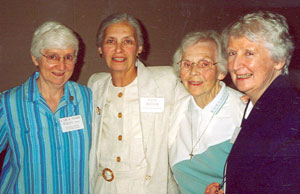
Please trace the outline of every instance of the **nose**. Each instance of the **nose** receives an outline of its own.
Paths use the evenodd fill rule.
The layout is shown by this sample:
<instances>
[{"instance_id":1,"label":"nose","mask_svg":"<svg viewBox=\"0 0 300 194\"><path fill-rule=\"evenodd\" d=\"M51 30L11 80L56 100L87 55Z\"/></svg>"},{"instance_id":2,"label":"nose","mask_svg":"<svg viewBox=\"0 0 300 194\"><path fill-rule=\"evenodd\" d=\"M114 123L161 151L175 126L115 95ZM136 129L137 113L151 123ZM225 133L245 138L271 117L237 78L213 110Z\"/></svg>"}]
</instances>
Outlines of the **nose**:
<instances>
[{"instance_id":1,"label":"nose","mask_svg":"<svg viewBox=\"0 0 300 194\"><path fill-rule=\"evenodd\" d=\"M116 45L116 52L119 53L121 52L122 48L122 43L121 42L117 42Z\"/></svg>"},{"instance_id":2,"label":"nose","mask_svg":"<svg viewBox=\"0 0 300 194\"><path fill-rule=\"evenodd\" d=\"M190 71L191 75L196 75L200 73L200 69L197 65L196 63L193 63Z\"/></svg>"},{"instance_id":3,"label":"nose","mask_svg":"<svg viewBox=\"0 0 300 194\"><path fill-rule=\"evenodd\" d=\"M228 66L229 70L231 70L236 71L243 67L244 61L243 56L239 55L241 54L236 54L235 56L231 56L231 60L230 57L228 61Z\"/></svg>"},{"instance_id":4,"label":"nose","mask_svg":"<svg viewBox=\"0 0 300 194\"><path fill-rule=\"evenodd\" d=\"M66 67L65 59L63 58L61 58L59 62L57 64L57 69L61 71L64 71Z\"/></svg>"}]
</instances>

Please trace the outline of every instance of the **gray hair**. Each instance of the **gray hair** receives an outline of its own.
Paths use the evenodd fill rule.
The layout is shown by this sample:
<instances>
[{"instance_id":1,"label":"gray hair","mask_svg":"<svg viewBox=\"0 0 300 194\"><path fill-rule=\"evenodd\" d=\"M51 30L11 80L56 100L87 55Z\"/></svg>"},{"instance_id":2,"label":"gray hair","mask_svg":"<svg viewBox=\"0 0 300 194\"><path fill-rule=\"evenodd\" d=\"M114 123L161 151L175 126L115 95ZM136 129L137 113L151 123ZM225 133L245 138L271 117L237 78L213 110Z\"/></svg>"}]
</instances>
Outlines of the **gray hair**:
<instances>
[{"instance_id":1,"label":"gray hair","mask_svg":"<svg viewBox=\"0 0 300 194\"><path fill-rule=\"evenodd\" d=\"M122 22L126 22L132 26L135 30L137 36L138 42L138 46L142 46L144 45L144 41L143 37L142 30L141 26L137 19L136 19L132 16L126 13L122 13L120 14L113 14L105 18L101 23L96 35L96 44L98 48L101 47L103 38L104 32L108 26L109 27L112 24L120 23Z\"/></svg>"},{"instance_id":2,"label":"gray hair","mask_svg":"<svg viewBox=\"0 0 300 194\"><path fill-rule=\"evenodd\" d=\"M218 61L217 66L221 73L224 73L226 76L227 70L227 62L225 56L224 48L222 44L221 36L215 31L211 30L206 31L198 32L193 32L186 35L181 42L180 46L177 49L173 56L173 67L175 72L179 77L180 75L180 66L178 63L182 58L183 55L187 48L196 44L200 42L202 42L210 40L216 43L218 51Z\"/></svg>"},{"instance_id":3,"label":"gray hair","mask_svg":"<svg viewBox=\"0 0 300 194\"><path fill-rule=\"evenodd\" d=\"M248 14L242 17L236 22L226 28L223 32L223 41L227 47L228 41L230 36L234 37L238 37L245 36L248 40L256 42L262 40L265 46L271 54L272 59L276 62L286 61L281 74L288 74L288 68L294 49L294 44L291 36L289 33L289 28L285 17L279 14L268 12L270 11L259 11L252 13Z\"/></svg>"},{"instance_id":4,"label":"gray hair","mask_svg":"<svg viewBox=\"0 0 300 194\"><path fill-rule=\"evenodd\" d=\"M52 21L48 21L39 26L34 33L31 46L31 53L34 57L39 58L41 55L41 51L45 49L66 49L72 47L75 51L75 55L77 56L79 44L79 42L76 36L72 30L62 24L58 22Z\"/></svg>"}]
</instances>

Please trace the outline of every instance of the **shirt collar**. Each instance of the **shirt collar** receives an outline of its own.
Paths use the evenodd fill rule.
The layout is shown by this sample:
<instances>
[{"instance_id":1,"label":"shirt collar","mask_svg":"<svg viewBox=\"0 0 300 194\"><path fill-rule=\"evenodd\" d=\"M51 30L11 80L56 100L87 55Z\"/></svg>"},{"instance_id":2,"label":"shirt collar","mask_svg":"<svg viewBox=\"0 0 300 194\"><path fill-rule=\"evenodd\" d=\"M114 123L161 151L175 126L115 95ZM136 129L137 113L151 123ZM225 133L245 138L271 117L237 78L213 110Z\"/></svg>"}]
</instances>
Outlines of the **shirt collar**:
<instances>
[{"instance_id":1,"label":"shirt collar","mask_svg":"<svg viewBox=\"0 0 300 194\"><path fill-rule=\"evenodd\" d=\"M189 104L188 111L190 111L201 110L199 111L205 110L209 111L214 114L217 114L223 106L225 103L229 95L228 90L227 92L226 86L224 82L220 81L219 83L221 86L221 88L216 97L203 109L198 106L195 101L192 95Z\"/></svg>"},{"instance_id":2,"label":"shirt collar","mask_svg":"<svg viewBox=\"0 0 300 194\"><path fill-rule=\"evenodd\" d=\"M34 72L33 74L28 80L25 84L25 91L29 91L24 93L26 101L39 101L41 98L41 94L39 91L37 84L37 80L39 76L39 72ZM75 89L72 85L70 81L67 81L65 85L64 92L64 96L61 98L64 99L69 103L77 104L77 100L75 98L76 96Z\"/></svg>"}]
</instances>

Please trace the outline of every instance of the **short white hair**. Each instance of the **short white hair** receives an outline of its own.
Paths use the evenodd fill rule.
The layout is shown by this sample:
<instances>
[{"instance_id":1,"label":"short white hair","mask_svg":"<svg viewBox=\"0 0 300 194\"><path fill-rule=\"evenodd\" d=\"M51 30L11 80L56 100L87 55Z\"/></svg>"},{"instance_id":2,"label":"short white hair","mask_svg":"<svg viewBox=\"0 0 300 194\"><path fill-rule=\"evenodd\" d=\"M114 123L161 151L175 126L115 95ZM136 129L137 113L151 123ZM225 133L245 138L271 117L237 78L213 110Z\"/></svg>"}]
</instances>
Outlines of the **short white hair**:
<instances>
[{"instance_id":1,"label":"short white hair","mask_svg":"<svg viewBox=\"0 0 300 194\"><path fill-rule=\"evenodd\" d=\"M225 55L224 48L222 44L221 36L216 31L212 30L207 30L209 31L196 32L192 32L186 35L181 42L180 46L178 47L173 56L173 66L174 70L178 77L179 75L180 77L180 66L178 63L182 58L187 48L196 44L200 42L212 41L216 43L217 47L218 53L217 65L220 72L226 75L228 70L227 69L227 63Z\"/></svg>"},{"instance_id":2,"label":"short white hair","mask_svg":"<svg viewBox=\"0 0 300 194\"><path fill-rule=\"evenodd\" d=\"M256 42L262 40L268 50L271 54L272 59L277 62L286 61L281 74L288 74L288 68L294 49L294 45L293 40L289 32L289 28L285 17L279 14L268 12L270 11L259 11L252 13L248 14L242 17L236 22L226 28L223 32L223 37L224 45L227 46L229 37L240 37L245 36L248 40Z\"/></svg>"},{"instance_id":3,"label":"short white hair","mask_svg":"<svg viewBox=\"0 0 300 194\"><path fill-rule=\"evenodd\" d=\"M75 56L77 56L79 44L78 38L76 36L73 31L64 25L58 22L52 21L47 21L37 28L35 32L34 33L31 46L31 53L34 57L39 58L41 55L41 51L45 49L62 49L73 48L75 51Z\"/></svg>"}]
</instances>

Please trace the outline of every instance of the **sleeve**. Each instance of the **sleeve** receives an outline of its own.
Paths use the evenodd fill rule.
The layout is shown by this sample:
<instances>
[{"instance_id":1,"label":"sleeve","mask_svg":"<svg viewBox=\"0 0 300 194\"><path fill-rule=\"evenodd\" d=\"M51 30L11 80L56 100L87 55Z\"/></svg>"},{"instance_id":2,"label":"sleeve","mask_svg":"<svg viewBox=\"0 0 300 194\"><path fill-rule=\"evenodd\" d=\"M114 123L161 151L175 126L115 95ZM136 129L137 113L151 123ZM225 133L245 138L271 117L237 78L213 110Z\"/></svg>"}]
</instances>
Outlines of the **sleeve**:
<instances>
[{"instance_id":1,"label":"sleeve","mask_svg":"<svg viewBox=\"0 0 300 194\"><path fill-rule=\"evenodd\" d=\"M4 104L3 102L2 95L4 95L0 93L0 152L1 152L6 148L8 140L7 135L7 127L5 123L5 116L3 104Z\"/></svg>"}]
</instances>

